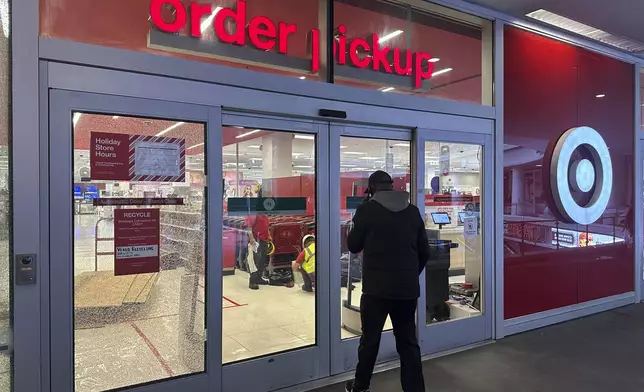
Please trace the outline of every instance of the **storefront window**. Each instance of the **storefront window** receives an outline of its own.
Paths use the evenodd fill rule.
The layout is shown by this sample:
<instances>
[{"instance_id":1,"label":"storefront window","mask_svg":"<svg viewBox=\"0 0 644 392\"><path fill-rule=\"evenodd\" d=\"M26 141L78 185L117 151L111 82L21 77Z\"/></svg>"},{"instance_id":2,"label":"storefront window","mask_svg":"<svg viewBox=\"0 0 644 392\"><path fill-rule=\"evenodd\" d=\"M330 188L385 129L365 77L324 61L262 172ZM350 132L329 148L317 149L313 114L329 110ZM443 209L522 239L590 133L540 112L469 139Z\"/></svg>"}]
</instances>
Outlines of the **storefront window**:
<instances>
[{"instance_id":1,"label":"storefront window","mask_svg":"<svg viewBox=\"0 0 644 392\"><path fill-rule=\"evenodd\" d=\"M224 177L223 258L223 275L222 359L224 364L251 359L316 344L316 202L316 139L314 135L304 133L225 126L223 130L223 163L222 172Z\"/></svg>"},{"instance_id":2,"label":"storefront window","mask_svg":"<svg viewBox=\"0 0 644 392\"><path fill-rule=\"evenodd\" d=\"M312 67L312 31L318 29L318 0L198 0L122 0L91 2L83 0L41 0L41 19L40 32L43 36L184 58L221 64L236 67L309 79L317 79L316 72Z\"/></svg>"},{"instance_id":3,"label":"storefront window","mask_svg":"<svg viewBox=\"0 0 644 392\"><path fill-rule=\"evenodd\" d=\"M633 229L634 186L633 109L634 70L632 65L513 27L506 27L504 35L504 87L504 280L504 304L505 318L510 319L633 291L634 278ZM548 66L543 66L543 58L549 58Z\"/></svg>"},{"instance_id":4,"label":"storefront window","mask_svg":"<svg viewBox=\"0 0 644 392\"><path fill-rule=\"evenodd\" d=\"M425 177L424 186L425 192L424 209L425 223L430 243L430 257L425 272L426 286L427 324L431 324L481 315L482 311L482 278L483 256L481 195L482 185L482 146L478 145L431 142L425 142Z\"/></svg>"},{"instance_id":5,"label":"storefront window","mask_svg":"<svg viewBox=\"0 0 644 392\"><path fill-rule=\"evenodd\" d=\"M317 0L119 0L92 3L82 0L41 0L40 32L42 36L165 55L290 76L310 80L326 79L321 73L325 60L326 20L324 3ZM447 99L492 106L492 22L424 2L419 2L418 6L400 5L379 0L335 0L333 18L336 63L334 67L335 83L383 91Z\"/></svg>"},{"instance_id":6,"label":"storefront window","mask_svg":"<svg viewBox=\"0 0 644 392\"><path fill-rule=\"evenodd\" d=\"M419 4L421 8L396 4L378 0L334 0L334 25L336 60L334 72L336 83L374 89L389 93L399 93L469 102L491 106L492 88L492 23L484 20L426 3Z\"/></svg>"},{"instance_id":7,"label":"storefront window","mask_svg":"<svg viewBox=\"0 0 644 392\"><path fill-rule=\"evenodd\" d=\"M343 339L353 338L360 335L362 330L360 314L360 301L362 293L362 255L350 253L347 246L347 236L350 230L353 216L364 198L364 193L368 186L368 178L374 171L381 170L388 172L392 177L395 190L410 191L410 143L405 141L347 137L341 137L340 144L340 213L341 253L340 257L341 269L341 304L342 324L341 335ZM388 330L392 329L391 320L387 318L384 329Z\"/></svg>"},{"instance_id":8,"label":"storefront window","mask_svg":"<svg viewBox=\"0 0 644 392\"><path fill-rule=\"evenodd\" d=\"M0 25L2 29L0 36L0 391L11 391L11 358L10 345L12 323L11 318L11 259L10 255L11 243L11 180L9 144L11 130L9 94L11 90L10 77L10 55L9 4L8 0L0 0Z\"/></svg>"},{"instance_id":9,"label":"storefront window","mask_svg":"<svg viewBox=\"0 0 644 392\"><path fill-rule=\"evenodd\" d=\"M198 373L205 371L205 361L206 257L205 253L207 200L205 196L205 125L200 123L75 112L73 116L74 132L74 182L73 186L74 224L74 353L75 391L82 392L110 390ZM129 140L136 140L136 170L154 174L138 175L127 181L120 180L109 153ZM162 156L169 164L161 170L154 156L167 153L162 151L185 152L184 162L171 160L172 155ZM174 173L171 163L176 163L177 169ZM183 176L180 167L185 167Z\"/></svg>"}]
</instances>

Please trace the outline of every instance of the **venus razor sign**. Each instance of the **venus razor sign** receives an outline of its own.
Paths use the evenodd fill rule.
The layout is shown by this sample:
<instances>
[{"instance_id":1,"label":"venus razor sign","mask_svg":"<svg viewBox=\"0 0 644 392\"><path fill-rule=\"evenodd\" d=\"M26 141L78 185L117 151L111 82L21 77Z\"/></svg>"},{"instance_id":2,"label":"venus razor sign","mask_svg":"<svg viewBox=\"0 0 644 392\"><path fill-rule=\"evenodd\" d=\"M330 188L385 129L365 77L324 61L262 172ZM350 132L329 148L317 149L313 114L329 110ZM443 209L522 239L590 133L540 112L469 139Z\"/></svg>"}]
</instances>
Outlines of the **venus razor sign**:
<instances>
[{"instance_id":1,"label":"venus razor sign","mask_svg":"<svg viewBox=\"0 0 644 392\"><path fill-rule=\"evenodd\" d=\"M191 2L186 6L181 0L150 0L150 19L160 31L175 34L187 28L191 37L202 38L201 24L203 19L215 13L212 23L216 37L220 42L241 46L251 45L260 50L267 51L275 51L288 56L289 50L288 38L299 31L297 25L284 22L276 23L264 16L256 16L247 21L246 2L238 0L235 8L215 8L210 4ZM341 65L350 65L358 68L412 77L414 86L418 88L422 87L423 81L431 78L435 66L429 60L433 57L427 53L382 46L378 34L373 34L367 38L348 38L346 26L339 25L333 49L336 62ZM311 72L317 72L320 67L320 31L314 28L310 33ZM165 20L163 9L169 6L174 8L173 20Z\"/></svg>"}]
</instances>

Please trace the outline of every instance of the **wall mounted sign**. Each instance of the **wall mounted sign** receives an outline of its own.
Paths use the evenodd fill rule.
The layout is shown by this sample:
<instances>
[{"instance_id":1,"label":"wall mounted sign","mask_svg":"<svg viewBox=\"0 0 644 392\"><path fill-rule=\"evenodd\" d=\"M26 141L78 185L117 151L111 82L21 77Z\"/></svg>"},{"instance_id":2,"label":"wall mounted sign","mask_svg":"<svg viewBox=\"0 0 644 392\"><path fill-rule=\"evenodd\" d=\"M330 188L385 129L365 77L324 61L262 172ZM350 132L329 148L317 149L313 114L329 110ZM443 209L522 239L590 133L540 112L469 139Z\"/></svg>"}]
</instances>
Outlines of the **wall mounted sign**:
<instances>
[{"instance_id":1,"label":"wall mounted sign","mask_svg":"<svg viewBox=\"0 0 644 392\"><path fill-rule=\"evenodd\" d=\"M297 25L283 22L276 23L265 16L256 16L247 21L246 2L238 0L235 8L215 8L210 4L202 4L193 1L186 5L180 0L151 0L149 12L151 22L163 33L178 34L188 26L190 37L202 38L201 20L216 13L212 21L215 35L219 42L242 47L250 45L264 52L275 51L282 55L288 55L289 50L288 38L299 30ZM379 42L380 38L377 33L365 38L348 38L346 26L340 25L336 30L336 37L333 48L336 62L341 65L348 65L362 69L367 69L388 74L411 77L415 88L423 88L423 81L431 78L434 70L434 63L429 61L433 57L427 53L382 46ZM309 46L308 51L311 57L310 71L314 73L320 70L320 29L312 29L309 33ZM172 20L165 20L163 10L168 6L172 6L175 10ZM154 41L152 34L149 42ZM182 50L181 46L173 49Z\"/></svg>"},{"instance_id":2,"label":"wall mounted sign","mask_svg":"<svg viewBox=\"0 0 644 392\"><path fill-rule=\"evenodd\" d=\"M154 197L150 198L99 198L93 199L93 206L149 206L154 205L177 206L184 205L184 198L159 198Z\"/></svg>"},{"instance_id":3,"label":"wall mounted sign","mask_svg":"<svg viewBox=\"0 0 644 392\"><path fill-rule=\"evenodd\" d=\"M185 139L149 136L92 132L90 144L90 158L91 180L151 181L156 182L181 182L185 180Z\"/></svg>"},{"instance_id":4,"label":"wall mounted sign","mask_svg":"<svg viewBox=\"0 0 644 392\"><path fill-rule=\"evenodd\" d=\"M598 220L607 208L611 195L613 183L613 174L612 163L608 147L600 134L591 127L581 126L569 130L564 133L556 140L551 142L544 156L544 162L549 162L549 168L544 171L544 189L551 189L549 203L551 212L564 222L586 225L591 224Z\"/></svg>"},{"instance_id":5,"label":"wall mounted sign","mask_svg":"<svg viewBox=\"0 0 644 392\"><path fill-rule=\"evenodd\" d=\"M159 209L115 209L114 214L114 247L115 261L114 270L116 276L124 275L159 272L160 268L160 218Z\"/></svg>"}]
</instances>

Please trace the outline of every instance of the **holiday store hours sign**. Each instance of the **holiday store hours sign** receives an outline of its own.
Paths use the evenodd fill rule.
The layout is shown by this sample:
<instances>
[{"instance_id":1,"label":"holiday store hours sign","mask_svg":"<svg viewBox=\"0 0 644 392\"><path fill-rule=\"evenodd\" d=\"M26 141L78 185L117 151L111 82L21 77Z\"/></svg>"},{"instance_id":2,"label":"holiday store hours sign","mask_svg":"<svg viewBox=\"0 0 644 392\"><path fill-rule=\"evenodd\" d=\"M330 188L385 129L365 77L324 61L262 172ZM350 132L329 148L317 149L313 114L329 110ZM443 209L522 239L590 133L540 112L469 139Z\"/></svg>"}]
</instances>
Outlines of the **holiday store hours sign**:
<instances>
[{"instance_id":1,"label":"holiday store hours sign","mask_svg":"<svg viewBox=\"0 0 644 392\"><path fill-rule=\"evenodd\" d=\"M176 138L92 132L90 138L90 158L91 180L174 182L181 182L185 180L185 139Z\"/></svg>"}]
</instances>

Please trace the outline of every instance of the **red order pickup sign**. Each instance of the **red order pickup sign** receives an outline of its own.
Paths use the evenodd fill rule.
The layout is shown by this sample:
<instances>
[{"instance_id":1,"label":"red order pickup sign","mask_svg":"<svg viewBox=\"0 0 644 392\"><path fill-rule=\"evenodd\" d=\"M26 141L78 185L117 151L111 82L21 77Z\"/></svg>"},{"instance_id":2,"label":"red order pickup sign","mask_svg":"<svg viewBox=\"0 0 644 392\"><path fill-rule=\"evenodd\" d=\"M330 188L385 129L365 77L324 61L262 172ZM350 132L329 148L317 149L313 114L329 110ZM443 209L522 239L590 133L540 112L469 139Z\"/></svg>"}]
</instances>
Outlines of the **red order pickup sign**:
<instances>
[{"instance_id":1,"label":"red order pickup sign","mask_svg":"<svg viewBox=\"0 0 644 392\"><path fill-rule=\"evenodd\" d=\"M90 145L91 180L151 181L156 182L183 182L185 178L185 140L181 138L173 138L150 136L95 132L91 132Z\"/></svg>"},{"instance_id":2,"label":"red order pickup sign","mask_svg":"<svg viewBox=\"0 0 644 392\"><path fill-rule=\"evenodd\" d=\"M116 276L123 275L159 272L160 266L160 218L159 209L114 209L114 228L115 264L114 268Z\"/></svg>"}]
</instances>

